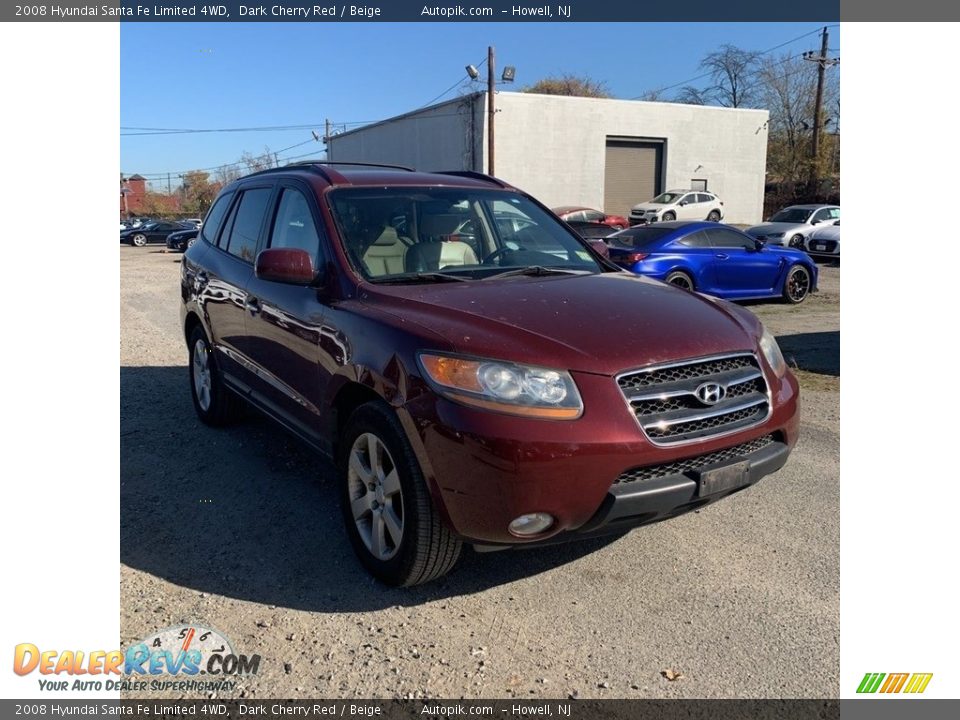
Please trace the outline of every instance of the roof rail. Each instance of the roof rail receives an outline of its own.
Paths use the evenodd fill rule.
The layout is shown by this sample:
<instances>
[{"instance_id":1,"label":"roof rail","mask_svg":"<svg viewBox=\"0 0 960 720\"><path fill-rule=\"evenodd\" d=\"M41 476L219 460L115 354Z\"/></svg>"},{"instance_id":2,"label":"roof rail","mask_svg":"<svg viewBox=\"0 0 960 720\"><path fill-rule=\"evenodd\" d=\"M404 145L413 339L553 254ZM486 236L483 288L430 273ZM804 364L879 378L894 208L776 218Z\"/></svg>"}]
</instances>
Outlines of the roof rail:
<instances>
[{"instance_id":1,"label":"roof rail","mask_svg":"<svg viewBox=\"0 0 960 720\"><path fill-rule=\"evenodd\" d=\"M338 161L316 160L307 160L288 164L284 167L307 165L341 165L365 167L376 167L402 170L410 172L416 172L415 168L393 164L362 162Z\"/></svg>"},{"instance_id":2,"label":"roof rail","mask_svg":"<svg viewBox=\"0 0 960 720\"><path fill-rule=\"evenodd\" d=\"M435 171L434 174L447 175L483 180L497 185L504 188L510 187L507 183L493 176L485 174L480 172L467 170L459 170L457 171Z\"/></svg>"}]
</instances>

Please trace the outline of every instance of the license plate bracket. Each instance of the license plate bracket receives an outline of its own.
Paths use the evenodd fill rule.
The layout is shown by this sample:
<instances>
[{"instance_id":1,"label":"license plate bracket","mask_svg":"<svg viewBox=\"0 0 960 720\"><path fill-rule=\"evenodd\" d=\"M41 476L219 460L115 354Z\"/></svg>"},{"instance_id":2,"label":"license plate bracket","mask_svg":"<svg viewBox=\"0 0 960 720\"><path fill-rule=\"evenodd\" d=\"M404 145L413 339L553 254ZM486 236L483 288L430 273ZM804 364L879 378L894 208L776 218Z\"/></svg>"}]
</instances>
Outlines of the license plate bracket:
<instances>
[{"instance_id":1,"label":"license plate bracket","mask_svg":"<svg viewBox=\"0 0 960 720\"><path fill-rule=\"evenodd\" d=\"M826 251L826 246L821 244L819 244L814 247L818 251Z\"/></svg>"},{"instance_id":2,"label":"license plate bracket","mask_svg":"<svg viewBox=\"0 0 960 720\"><path fill-rule=\"evenodd\" d=\"M702 471L700 471L698 481L698 496L703 497L713 495L741 487L749 483L749 474L750 464L748 460Z\"/></svg>"}]
</instances>

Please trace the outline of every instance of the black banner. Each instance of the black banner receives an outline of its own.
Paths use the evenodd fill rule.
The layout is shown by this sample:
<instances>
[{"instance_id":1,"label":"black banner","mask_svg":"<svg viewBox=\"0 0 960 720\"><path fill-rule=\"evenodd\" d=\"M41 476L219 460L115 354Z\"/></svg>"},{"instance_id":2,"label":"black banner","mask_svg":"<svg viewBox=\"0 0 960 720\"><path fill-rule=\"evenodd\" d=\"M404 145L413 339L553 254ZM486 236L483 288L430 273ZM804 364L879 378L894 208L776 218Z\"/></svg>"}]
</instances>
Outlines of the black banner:
<instances>
[{"instance_id":1,"label":"black banner","mask_svg":"<svg viewBox=\"0 0 960 720\"><path fill-rule=\"evenodd\" d=\"M840 0L809 0L803 3L785 3L766 0L735 0L728 2L713 0L686 0L682 2L635 2L627 0L562 0L552 3L533 0L472 0L465 2L450 0L370 0L347 4L339 0L274 0L259 5L256 0L160 0L156 2L123 0L101 3L90 0L54 0L21 5L5 5L0 11L0 20L59 21L190 22L567 22L746 21L798 21L833 22L840 19Z\"/></svg>"},{"instance_id":2,"label":"black banner","mask_svg":"<svg viewBox=\"0 0 960 720\"><path fill-rule=\"evenodd\" d=\"M331 720L335 718L375 720L459 720L472 718L502 720L536 719L551 720L630 720L644 718L656 720L837 720L840 716L840 702L836 700L457 700L266 700L177 700L89 700L0 701L0 717L85 718L145 718L168 720L249 720L253 718L297 718L301 720Z\"/></svg>"}]
</instances>

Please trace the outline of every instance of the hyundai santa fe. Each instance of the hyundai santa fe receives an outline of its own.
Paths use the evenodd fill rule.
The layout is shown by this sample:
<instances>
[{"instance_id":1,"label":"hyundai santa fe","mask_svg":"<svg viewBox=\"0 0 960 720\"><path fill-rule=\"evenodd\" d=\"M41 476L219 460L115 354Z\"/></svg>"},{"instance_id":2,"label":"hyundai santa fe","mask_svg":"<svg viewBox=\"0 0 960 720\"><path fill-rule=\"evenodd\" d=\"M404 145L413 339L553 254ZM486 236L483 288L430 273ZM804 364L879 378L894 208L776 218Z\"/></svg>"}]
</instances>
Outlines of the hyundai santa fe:
<instances>
[{"instance_id":1,"label":"hyundai santa fe","mask_svg":"<svg viewBox=\"0 0 960 720\"><path fill-rule=\"evenodd\" d=\"M484 551L557 542L625 530L679 515L746 488L784 465L799 433L798 386L770 332L745 308L622 271L595 251L535 199L495 178L471 172L428 173L362 164L306 163L255 173L223 188L181 265L182 327L189 350L189 386L199 418L214 427L234 420L248 402L335 462L345 528L359 559L374 576L391 585L411 585L435 579L452 569L465 543Z\"/></svg>"}]
</instances>

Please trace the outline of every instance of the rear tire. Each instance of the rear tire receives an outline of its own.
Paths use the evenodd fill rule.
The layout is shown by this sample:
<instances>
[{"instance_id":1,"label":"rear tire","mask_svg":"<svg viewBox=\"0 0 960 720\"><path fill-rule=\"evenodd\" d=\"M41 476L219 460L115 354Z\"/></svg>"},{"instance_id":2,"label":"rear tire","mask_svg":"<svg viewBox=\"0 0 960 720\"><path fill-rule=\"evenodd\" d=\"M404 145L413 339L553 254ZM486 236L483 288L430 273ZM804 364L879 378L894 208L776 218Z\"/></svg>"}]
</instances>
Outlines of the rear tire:
<instances>
[{"instance_id":1,"label":"rear tire","mask_svg":"<svg viewBox=\"0 0 960 720\"><path fill-rule=\"evenodd\" d=\"M689 291L694 291L694 284L690 275L682 271L673 271L666 276L665 281L667 283Z\"/></svg>"},{"instance_id":2,"label":"rear tire","mask_svg":"<svg viewBox=\"0 0 960 720\"><path fill-rule=\"evenodd\" d=\"M206 424L214 427L228 425L234 422L242 415L243 401L225 386L216 363L212 347L202 327L198 324L190 334L189 349L189 375L191 394L195 410L200 420Z\"/></svg>"},{"instance_id":3,"label":"rear tire","mask_svg":"<svg viewBox=\"0 0 960 720\"><path fill-rule=\"evenodd\" d=\"M720 212L716 210L712 210L708 215L706 219L711 222L720 222L721 218Z\"/></svg>"},{"instance_id":4,"label":"rear tire","mask_svg":"<svg viewBox=\"0 0 960 720\"><path fill-rule=\"evenodd\" d=\"M356 554L367 570L383 583L394 586L410 586L428 582L444 575L452 569L460 555L462 543L443 523L435 508L417 460L395 413L384 403L377 401L362 405L351 415L339 443L338 474L341 490L341 504L347 533Z\"/></svg>"},{"instance_id":5,"label":"rear tire","mask_svg":"<svg viewBox=\"0 0 960 720\"><path fill-rule=\"evenodd\" d=\"M811 277L809 272L803 265L794 265L788 271L784 284L783 297L786 302L790 304L798 304L803 302L809 294L811 282Z\"/></svg>"}]
</instances>

